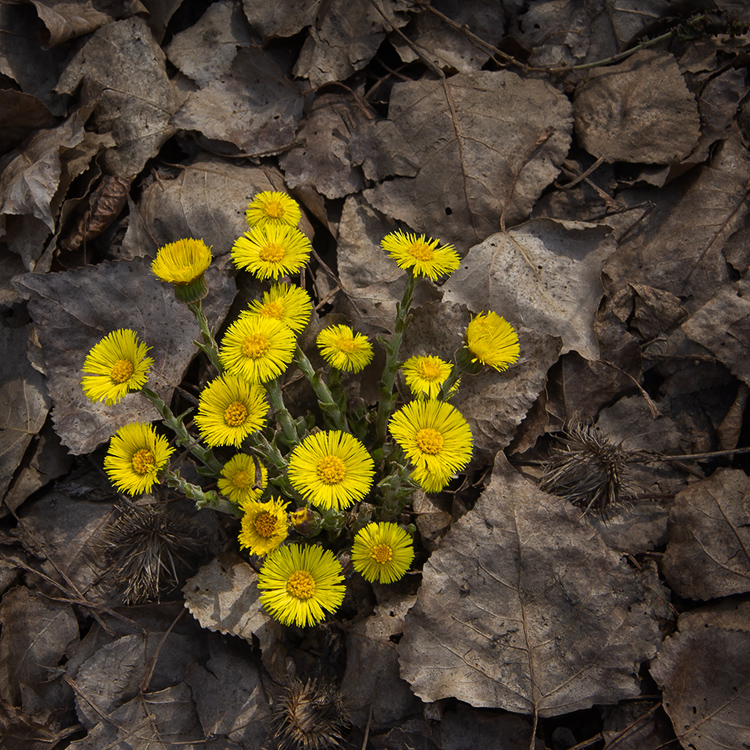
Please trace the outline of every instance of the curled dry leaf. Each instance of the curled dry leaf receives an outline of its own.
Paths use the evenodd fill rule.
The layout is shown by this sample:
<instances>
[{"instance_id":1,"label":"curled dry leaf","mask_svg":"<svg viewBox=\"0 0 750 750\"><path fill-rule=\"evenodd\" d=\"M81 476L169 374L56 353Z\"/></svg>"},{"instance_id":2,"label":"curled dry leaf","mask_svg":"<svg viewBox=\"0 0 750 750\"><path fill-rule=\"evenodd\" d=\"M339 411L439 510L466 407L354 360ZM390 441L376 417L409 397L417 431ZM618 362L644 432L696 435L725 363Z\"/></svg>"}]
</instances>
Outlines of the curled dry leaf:
<instances>
[{"instance_id":1,"label":"curled dry leaf","mask_svg":"<svg viewBox=\"0 0 750 750\"><path fill-rule=\"evenodd\" d=\"M321 0L287 0L283 3L261 3L256 0L242 0L242 6L246 17L251 26L260 33L264 41L274 37L288 37L296 34L314 22Z\"/></svg>"},{"instance_id":2,"label":"curled dry leaf","mask_svg":"<svg viewBox=\"0 0 750 750\"><path fill-rule=\"evenodd\" d=\"M638 695L640 689L637 677L640 663L654 656L661 637L648 592L622 558L606 548L580 514L561 499L544 494L514 471L501 452L496 459L492 480L472 511L456 522L426 564L416 604L408 614L399 648L402 675L425 702L452 696L477 707L495 707L519 713L553 716Z\"/></svg>"},{"instance_id":3,"label":"curled dry leaf","mask_svg":"<svg viewBox=\"0 0 750 750\"><path fill-rule=\"evenodd\" d=\"M35 96L14 90L1 89L0 94L0 155L19 145L32 131L44 128L50 128L56 123L47 107Z\"/></svg>"}]
</instances>

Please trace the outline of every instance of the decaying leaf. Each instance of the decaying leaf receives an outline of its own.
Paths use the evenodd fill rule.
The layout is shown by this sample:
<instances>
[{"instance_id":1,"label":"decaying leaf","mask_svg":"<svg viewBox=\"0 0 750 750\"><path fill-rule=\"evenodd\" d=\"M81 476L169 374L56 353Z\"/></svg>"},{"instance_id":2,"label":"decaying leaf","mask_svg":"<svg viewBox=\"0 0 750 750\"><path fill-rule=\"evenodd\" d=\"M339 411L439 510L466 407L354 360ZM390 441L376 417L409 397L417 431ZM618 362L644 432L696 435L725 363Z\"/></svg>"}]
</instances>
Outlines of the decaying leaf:
<instances>
[{"instance_id":1,"label":"decaying leaf","mask_svg":"<svg viewBox=\"0 0 750 750\"><path fill-rule=\"evenodd\" d=\"M314 22L321 0L288 0L283 3L260 3L255 0L242 0L242 7L250 25L261 34L264 40L275 37L288 37L294 35Z\"/></svg>"},{"instance_id":2,"label":"decaying leaf","mask_svg":"<svg viewBox=\"0 0 750 750\"><path fill-rule=\"evenodd\" d=\"M491 483L472 511L456 522L426 564L416 604L408 614L399 648L402 676L410 682L415 693L428 702L451 696L475 706L497 707L520 713L554 716L639 694L638 665L654 655L662 637L647 592L623 559L603 545L589 525L563 500L544 494L515 472L500 452L496 460Z\"/></svg>"},{"instance_id":3,"label":"decaying leaf","mask_svg":"<svg viewBox=\"0 0 750 750\"><path fill-rule=\"evenodd\" d=\"M507 71L460 74L441 81L424 80L394 85L387 118L395 124L415 154L419 171L415 178L398 178L388 181L365 193L367 200L378 210L406 223L414 230L455 243L463 256L466 248L500 229L501 213L510 226L526 218L543 189L554 179L568 150L572 126L571 105L566 98L546 82L521 78Z\"/></svg>"},{"instance_id":4,"label":"decaying leaf","mask_svg":"<svg viewBox=\"0 0 750 750\"><path fill-rule=\"evenodd\" d=\"M532 725L530 721L520 716L497 712L489 712L460 704L453 710L445 713L440 724L440 733L442 741L442 750L462 750L469 747L473 750L527 750L532 747L536 750L544 750L544 744L541 739L536 738L531 746Z\"/></svg>"},{"instance_id":5,"label":"decaying leaf","mask_svg":"<svg viewBox=\"0 0 750 750\"><path fill-rule=\"evenodd\" d=\"M669 720L659 703L654 704L646 701L626 703L613 707L606 717L602 731L605 742L604 750L663 750L674 743L674 735Z\"/></svg>"},{"instance_id":6,"label":"decaying leaf","mask_svg":"<svg viewBox=\"0 0 750 750\"><path fill-rule=\"evenodd\" d=\"M28 134L37 129L50 128L54 125L55 121L47 107L35 96L18 91L2 89L0 93L0 154L10 150L20 144Z\"/></svg>"}]
</instances>

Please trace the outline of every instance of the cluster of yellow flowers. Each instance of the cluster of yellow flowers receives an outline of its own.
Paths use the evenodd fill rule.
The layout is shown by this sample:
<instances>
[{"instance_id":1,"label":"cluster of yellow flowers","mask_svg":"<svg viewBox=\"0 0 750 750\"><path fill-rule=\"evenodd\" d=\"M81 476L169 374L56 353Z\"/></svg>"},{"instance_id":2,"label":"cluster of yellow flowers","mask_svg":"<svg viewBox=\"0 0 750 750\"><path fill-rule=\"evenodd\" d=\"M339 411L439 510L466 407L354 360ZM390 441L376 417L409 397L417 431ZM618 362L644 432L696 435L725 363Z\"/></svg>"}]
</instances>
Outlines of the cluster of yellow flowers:
<instances>
[{"instance_id":1,"label":"cluster of yellow flowers","mask_svg":"<svg viewBox=\"0 0 750 750\"><path fill-rule=\"evenodd\" d=\"M288 276L300 272L311 257L311 240L297 227L302 215L298 204L285 193L268 191L256 195L246 212L249 229L235 242L231 253L236 266L275 283L231 324L217 345L204 318L200 301L208 292L204 276L212 260L211 250L202 240L185 239L163 246L151 266L155 276L174 286L176 296L190 306L202 328L205 350L220 373L202 389L194 422L204 444L211 448L245 448L216 469L217 489L241 517L240 546L265 559L257 576L263 606L281 623L305 626L317 623L340 606L344 596L344 571L333 552L313 543L285 543L293 529L301 537L314 509L322 514L346 511L372 494L377 466L362 440L350 432L345 417L339 428L299 432L291 420L281 425L290 451L279 464L266 466L256 456L264 455L250 438L266 427L270 399L279 422L285 411L277 380L294 360L314 385L321 373L314 373L296 341L312 317L312 300L305 289L290 282ZM387 390L382 424L411 465L411 478L428 492L440 492L471 460L472 436L467 420L446 400L459 389L458 368L436 356L415 356L400 364L397 346L390 348L383 381ZM84 361L82 387L89 399L116 405L127 393L140 391L158 405L160 399L146 387L153 360L135 331L123 329L111 333L94 346ZM115 487L131 495L149 492L166 469L174 450L153 425L136 423L121 427L111 440L104 467ZM370 522L353 534L351 559L354 569L370 582L388 583L401 579L415 558L411 534L393 522ZM461 260L453 247L424 236L396 231L383 238L382 247L408 275L407 292L398 312L397 331L406 326L408 308L418 276L435 280L457 269ZM511 325L492 311L475 316L467 327L462 358L475 367L488 365L502 371L519 358L518 336ZM373 361L373 346L366 336L345 325L330 325L317 336L318 352L330 367L329 383L340 385L336 371L358 373ZM399 365L414 399L394 411L393 376ZM197 443L161 401L163 417L186 447ZM269 493L269 473L273 470L272 482L296 500L297 509L289 511L290 500ZM204 464L213 465L213 453L202 447ZM328 390L325 405L336 406Z\"/></svg>"}]
</instances>

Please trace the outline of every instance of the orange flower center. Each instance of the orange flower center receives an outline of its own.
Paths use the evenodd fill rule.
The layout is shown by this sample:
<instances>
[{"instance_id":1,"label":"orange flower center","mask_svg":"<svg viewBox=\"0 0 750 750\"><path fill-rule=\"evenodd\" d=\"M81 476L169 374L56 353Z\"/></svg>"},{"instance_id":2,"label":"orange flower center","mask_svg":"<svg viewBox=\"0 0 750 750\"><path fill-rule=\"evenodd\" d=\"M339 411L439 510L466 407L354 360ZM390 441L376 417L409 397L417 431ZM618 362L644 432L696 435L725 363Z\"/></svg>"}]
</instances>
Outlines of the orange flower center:
<instances>
[{"instance_id":1,"label":"orange flower center","mask_svg":"<svg viewBox=\"0 0 750 750\"><path fill-rule=\"evenodd\" d=\"M434 381L439 380L441 373L440 367L435 363L429 360L419 362L418 371L421 377L427 380Z\"/></svg>"},{"instance_id":2,"label":"orange flower center","mask_svg":"<svg viewBox=\"0 0 750 750\"><path fill-rule=\"evenodd\" d=\"M266 511L262 511L256 518L254 524L259 535L265 538L270 538L276 531L278 519L270 513Z\"/></svg>"},{"instance_id":3,"label":"orange flower center","mask_svg":"<svg viewBox=\"0 0 750 750\"><path fill-rule=\"evenodd\" d=\"M251 479L250 475L247 471L243 470L237 470L233 475L230 481L236 488L240 489L244 489L251 485Z\"/></svg>"},{"instance_id":4,"label":"orange flower center","mask_svg":"<svg viewBox=\"0 0 750 750\"><path fill-rule=\"evenodd\" d=\"M436 430L432 428L423 428L416 433L415 438L418 448L424 453L434 455L440 452L443 447L444 441L443 436Z\"/></svg>"},{"instance_id":5,"label":"orange flower center","mask_svg":"<svg viewBox=\"0 0 750 750\"><path fill-rule=\"evenodd\" d=\"M370 553L370 557L379 564L383 565L390 561L393 557L393 552L391 547L386 544L382 543L375 546Z\"/></svg>"},{"instance_id":6,"label":"orange flower center","mask_svg":"<svg viewBox=\"0 0 750 750\"><path fill-rule=\"evenodd\" d=\"M260 308L260 312L263 316L280 319L284 316L285 310L284 306L279 300L267 303Z\"/></svg>"},{"instance_id":7,"label":"orange flower center","mask_svg":"<svg viewBox=\"0 0 750 750\"><path fill-rule=\"evenodd\" d=\"M354 351L358 348L358 345L354 338L345 338L343 337L337 340L337 347L343 352L350 353Z\"/></svg>"},{"instance_id":8,"label":"orange flower center","mask_svg":"<svg viewBox=\"0 0 750 750\"><path fill-rule=\"evenodd\" d=\"M315 580L308 571L300 570L292 573L289 577L286 584L286 589L289 594L297 599L306 600L313 596L316 587Z\"/></svg>"},{"instance_id":9,"label":"orange flower center","mask_svg":"<svg viewBox=\"0 0 750 750\"><path fill-rule=\"evenodd\" d=\"M432 261L434 254L433 250L426 242L417 240L419 241L412 242L407 251L415 258L422 261Z\"/></svg>"},{"instance_id":10,"label":"orange flower center","mask_svg":"<svg viewBox=\"0 0 750 750\"><path fill-rule=\"evenodd\" d=\"M135 472L141 476L153 473L155 465L155 458L153 453L147 449L144 448L137 451L133 456L131 460L132 467Z\"/></svg>"},{"instance_id":11,"label":"orange flower center","mask_svg":"<svg viewBox=\"0 0 750 750\"><path fill-rule=\"evenodd\" d=\"M283 247L274 243L269 243L260 248L259 255L261 260L265 262L276 263L280 262L284 257L286 253Z\"/></svg>"},{"instance_id":12,"label":"orange flower center","mask_svg":"<svg viewBox=\"0 0 750 750\"><path fill-rule=\"evenodd\" d=\"M268 217L274 219L278 219L283 217L284 213L284 208L280 201L270 201L264 205L265 211Z\"/></svg>"},{"instance_id":13,"label":"orange flower center","mask_svg":"<svg viewBox=\"0 0 750 750\"><path fill-rule=\"evenodd\" d=\"M324 484L331 485L339 484L345 477L347 472L344 462L338 456L328 455L318 461L316 468L317 476Z\"/></svg>"},{"instance_id":14,"label":"orange flower center","mask_svg":"<svg viewBox=\"0 0 750 750\"><path fill-rule=\"evenodd\" d=\"M233 427L238 427L244 424L248 416L248 411L244 404L238 401L235 401L228 406L224 413L224 420L227 425Z\"/></svg>"},{"instance_id":15,"label":"orange flower center","mask_svg":"<svg viewBox=\"0 0 750 750\"><path fill-rule=\"evenodd\" d=\"M110 376L113 381L118 384L124 383L130 379L134 371L134 367L133 363L127 360L122 359L117 361L111 369Z\"/></svg>"},{"instance_id":16,"label":"orange flower center","mask_svg":"<svg viewBox=\"0 0 750 750\"><path fill-rule=\"evenodd\" d=\"M267 337L260 333L253 333L244 338L241 348L242 354L246 357L254 359L258 359L264 356L270 348L270 342Z\"/></svg>"}]
</instances>

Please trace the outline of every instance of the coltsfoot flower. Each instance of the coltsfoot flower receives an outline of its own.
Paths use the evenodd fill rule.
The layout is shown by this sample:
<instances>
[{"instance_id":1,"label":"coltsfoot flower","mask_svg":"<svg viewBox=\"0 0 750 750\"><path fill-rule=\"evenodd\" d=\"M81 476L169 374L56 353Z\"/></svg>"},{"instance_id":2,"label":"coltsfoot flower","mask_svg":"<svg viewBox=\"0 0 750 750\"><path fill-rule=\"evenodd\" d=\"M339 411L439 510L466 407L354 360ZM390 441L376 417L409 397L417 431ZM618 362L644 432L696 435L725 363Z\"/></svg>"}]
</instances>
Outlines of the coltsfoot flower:
<instances>
[{"instance_id":1,"label":"coltsfoot flower","mask_svg":"<svg viewBox=\"0 0 750 750\"><path fill-rule=\"evenodd\" d=\"M173 284L176 297L184 302L196 302L204 297L208 293L204 275L212 260L211 250L204 241L191 238L186 238L168 244L159 249L156 257L151 266L152 271L160 280Z\"/></svg>"},{"instance_id":2,"label":"coltsfoot flower","mask_svg":"<svg viewBox=\"0 0 750 750\"><path fill-rule=\"evenodd\" d=\"M268 477L266 468L247 454L239 453L230 459L224 466L218 479L218 490L231 501L239 505L259 500L267 484ZM256 486L258 478L260 486Z\"/></svg>"},{"instance_id":3,"label":"coltsfoot flower","mask_svg":"<svg viewBox=\"0 0 750 750\"><path fill-rule=\"evenodd\" d=\"M147 423L131 423L120 428L111 439L109 449L104 461L104 469L113 484L122 492L132 495L148 493L157 482L158 473L165 468L174 449L170 447L167 439L157 434L154 427Z\"/></svg>"},{"instance_id":4,"label":"coltsfoot flower","mask_svg":"<svg viewBox=\"0 0 750 750\"><path fill-rule=\"evenodd\" d=\"M249 384L239 377L226 373L209 383L200 394L198 412L195 418L200 434L209 446L213 447L225 445L239 446L247 435L256 432L265 426L268 407L263 387Z\"/></svg>"},{"instance_id":5,"label":"coltsfoot flower","mask_svg":"<svg viewBox=\"0 0 750 750\"><path fill-rule=\"evenodd\" d=\"M241 521L241 530L239 536L240 547L249 549L251 554L260 555L265 555L278 547L288 536L289 523L286 509L288 502L272 497L268 502L259 502L251 501L241 505L244 515Z\"/></svg>"},{"instance_id":6,"label":"coltsfoot flower","mask_svg":"<svg viewBox=\"0 0 750 750\"><path fill-rule=\"evenodd\" d=\"M400 579L410 567L414 557L413 543L410 535L395 523L378 522L368 524L355 535L352 550L352 562L354 569L370 582L391 583Z\"/></svg>"},{"instance_id":7,"label":"coltsfoot flower","mask_svg":"<svg viewBox=\"0 0 750 750\"><path fill-rule=\"evenodd\" d=\"M81 382L83 390L88 399L94 402L104 401L107 406L117 404L128 393L141 390L147 383L150 368L155 360L145 354L151 349L145 343L139 342L135 332L128 329L120 329L110 333L94 346L85 359L82 372L91 374L84 375Z\"/></svg>"},{"instance_id":8,"label":"coltsfoot flower","mask_svg":"<svg viewBox=\"0 0 750 750\"><path fill-rule=\"evenodd\" d=\"M435 399L440 392L443 382L449 377L453 366L436 356L413 356L406 360L401 368L407 384L415 398L422 398ZM455 393L459 387L457 382L451 390L451 394Z\"/></svg>"},{"instance_id":9,"label":"coltsfoot flower","mask_svg":"<svg viewBox=\"0 0 750 750\"><path fill-rule=\"evenodd\" d=\"M460 266L460 257L451 244L439 247L439 240L429 239L423 234L418 235L398 230L387 235L381 242L382 247L401 269L410 270L416 275L426 276L435 281L442 276L450 274Z\"/></svg>"},{"instance_id":10,"label":"coltsfoot flower","mask_svg":"<svg viewBox=\"0 0 750 750\"><path fill-rule=\"evenodd\" d=\"M481 313L472 318L465 332L465 346L472 362L488 365L499 371L504 371L518 360L520 352L520 346L517 333L510 323L493 311Z\"/></svg>"},{"instance_id":11,"label":"coltsfoot flower","mask_svg":"<svg viewBox=\"0 0 750 750\"><path fill-rule=\"evenodd\" d=\"M250 203L246 211L246 219L250 227L268 225L287 225L296 228L301 218L301 211L297 202L286 193L275 191L265 191L257 194Z\"/></svg>"},{"instance_id":12,"label":"coltsfoot flower","mask_svg":"<svg viewBox=\"0 0 750 750\"><path fill-rule=\"evenodd\" d=\"M368 494L373 482L374 462L362 443L351 434L340 431L322 431L305 437L302 443L294 448L289 459L288 476L292 485L306 500L324 509L345 509Z\"/></svg>"},{"instance_id":13,"label":"coltsfoot flower","mask_svg":"<svg viewBox=\"0 0 750 750\"><path fill-rule=\"evenodd\" d=\"M312 309L312 304L309 294L303 289L295 285L275 284L268 291L264 293L262 299L253 301L247 310L240 315L240 319L254 315L275 319L285 324L295 333L302 332L310 320Z\"/></svg>"},{"instance_id":14,"label":"coltsfoot flower","mask_svg":"<svg viewBox=\"0 0 750 750\"><path fill-rule=\"evenodd\" d=\"M246 316L239 319L228 328L222 340L219 350L219 356L221 363L227 372L255 384L267 382L274 379L284 372L293 359L296 346L296 340L290 328L278 320L270 317Z\"/></svg>"},{"instance_id":15,"label":"coltsfoot flower","mask_svg":"<svg viewBox=\"0 0 750 750\"><path fill-rule=\"evenodd\" d=\"M273 618L285 625L294 624L303 627L314 625L322 621L328 612L335 612L342 603L345 591L343 571L341 565L332 552L317 546L292 544L274 550L269 554L259 572L257 586L261 593L260 602Z\"/></svg>"},{"instance_id":16,"label":"coltsfoot flower","mask_svg":"<svg viewBox=\"0 0 750 750\"><path fill-rule=\"evenodd\" d=\"M413 478L428 492L438 492L447 485L454 473L464 468L469 462L472 452L472 435L469 425L457 409L448 403L434 400L414 400L395 412L389 423L389 430L415 468Z\"/></svg>"},{"instance_id":17,"label":"coltsfoot flower","mask_svg":"<svg viewBox=\"0 0 750 750\"><path fill-rule=\"evenodd\" d=\"M275 279L281 276L297 272L307 263L311 250L310 240L298 229L285 225L267 224L263 226L256 226L235 241L232 250L232 258L238 268L249 271L262 280L269 278Z\"/></svg>"},{"instance_id":18,"label":"coltsfoot flower","mask_svg":"<svg viewBox=\"0 0 750 750\"><path fill-rule=\"evenodd\" d=\"M337 369L358 373L373 360L373 348L366 336L360 333L355 333L352 328L346 325L333 325L322 330L317 338L317 344L322 356L328 364Z\"/></svg>"}]
</instances>

